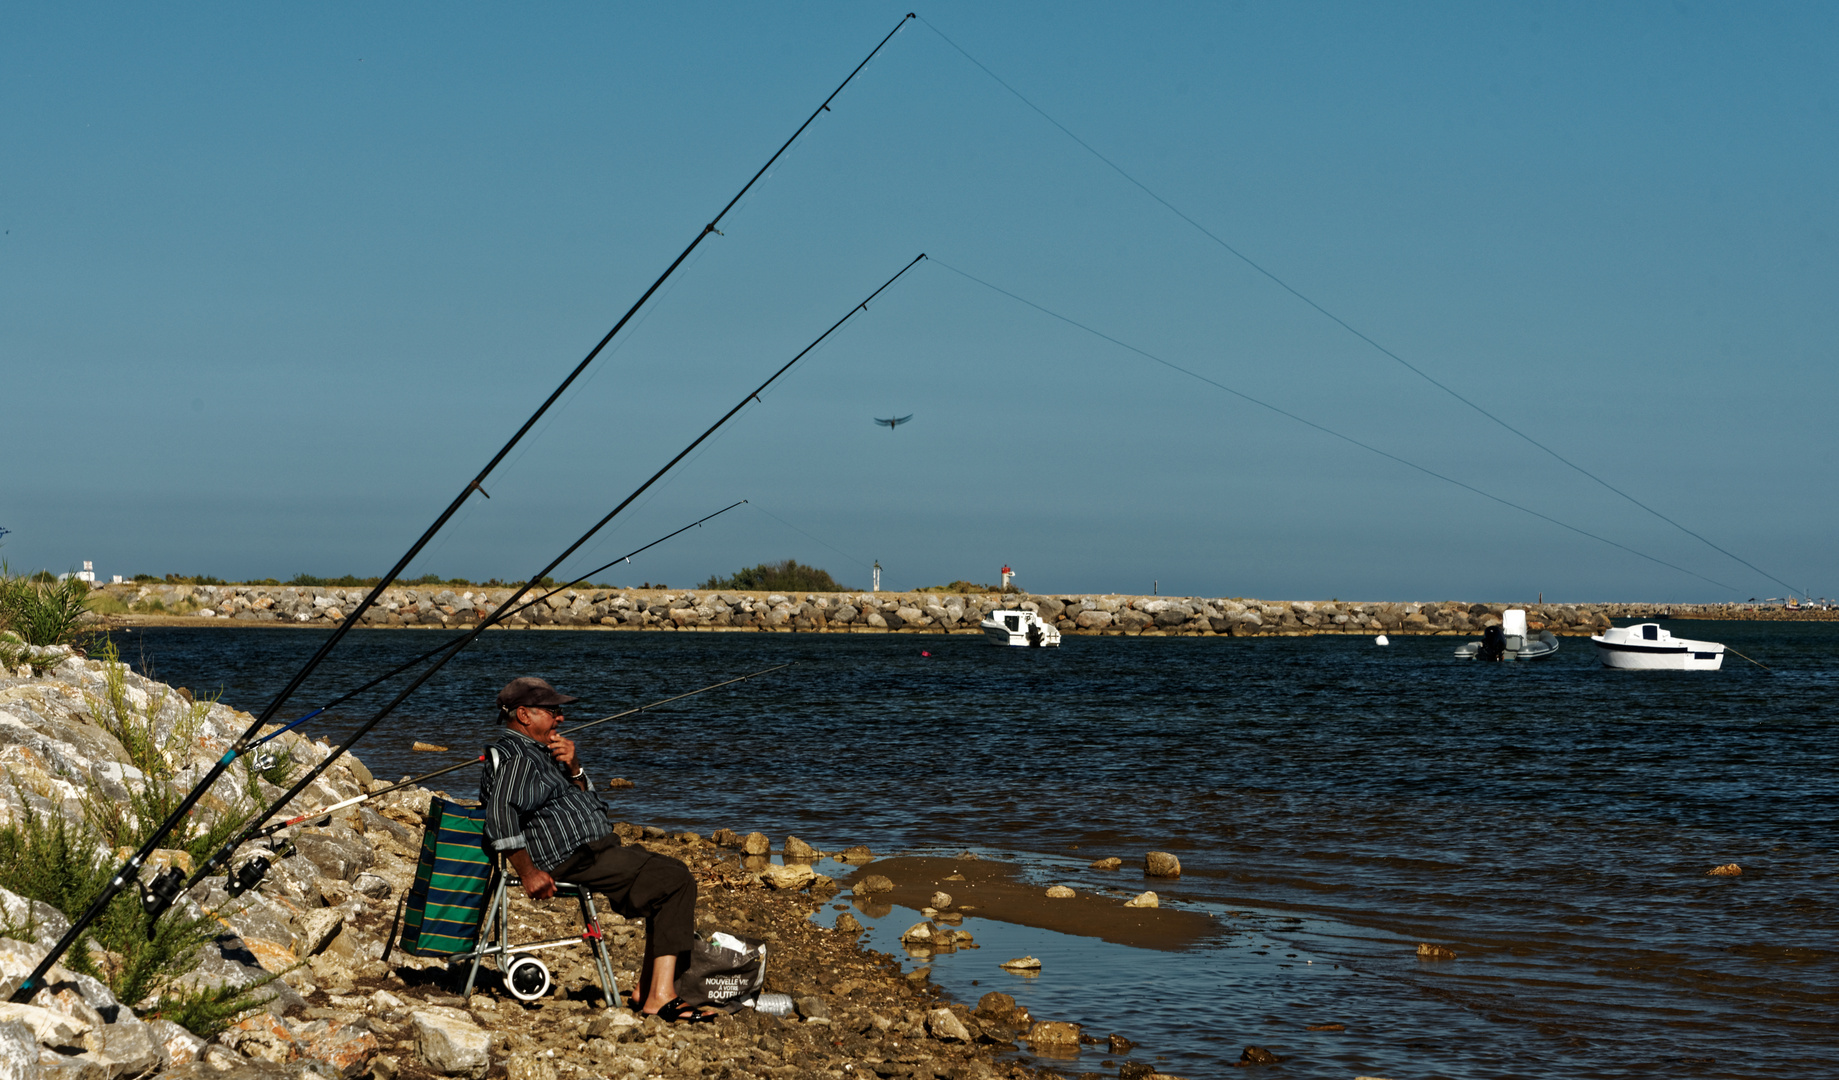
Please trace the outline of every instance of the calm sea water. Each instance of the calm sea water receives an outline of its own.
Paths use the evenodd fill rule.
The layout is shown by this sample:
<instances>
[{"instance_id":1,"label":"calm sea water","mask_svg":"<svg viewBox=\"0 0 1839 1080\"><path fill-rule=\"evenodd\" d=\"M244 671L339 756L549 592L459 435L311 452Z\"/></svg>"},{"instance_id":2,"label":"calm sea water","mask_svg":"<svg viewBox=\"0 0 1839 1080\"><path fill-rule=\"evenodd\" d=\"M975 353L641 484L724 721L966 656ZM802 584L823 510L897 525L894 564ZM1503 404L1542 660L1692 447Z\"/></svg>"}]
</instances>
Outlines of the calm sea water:
<instances>
[{"instance_id":1,"label":"calm sea water","mask_svg":"<svg viewBox=\"0 0 1839 1080\"><path fill-rule=\"evenodd\" d=\"M1088 860L1168 849L1183 860L1179 882L1153 884L1165 901L1219 912L1222 939L1186 954L1146 952L969 920L984 949L936 959L934 976L962 998L1005 988L1045 1015L1131 1036L1161 1068L1193 1076L1222 1075L1247 1044L1283 1055L1283 1075L1335 1077L1809 1077L1839 1075L1839 860L1833 851L1839 804L1839 624L1679 623L1675 634L1722 641L1777 669L1772 676L1731 656L1720 673L1632 673L1601 670L1581 638L1550 661L1521 665L1454 661L1451 639L1294 638L1290 639L1069 638L1060 650L996 649L973 637L497 631L454 662L358 747L377 776L425 771L445 759L407 749L417 739L472 752L489 732L495 689L518 674L541 674L582 699L581 720L790 660L791 669L596 730L582 745L597 776L629 776L638 786L614 797L622 817L675 827L794 833L826 850L864 842L879 852L969 850L1023 859L1043 880L1136 892L1141 876L1086 871ZM257 712L323 637L321 631L150 629L118 638L124 656L163 679ZM285 713L297 715L439 640L429 632L357 631ZM994 962L1030 950L1047 962L1042 977L1025 983L999 973ZM336 739L368 712L348 706L306 729ZM1115 1059L1088 1051L1065 1070L1115 1073ZM908 911L876 926L876 946L892 950ZM1454 960L1419 961L1419 941L1455 949ZM1706 877L1712 865L1741 863L1741 878Z\"/></svg>"}]
</instances>

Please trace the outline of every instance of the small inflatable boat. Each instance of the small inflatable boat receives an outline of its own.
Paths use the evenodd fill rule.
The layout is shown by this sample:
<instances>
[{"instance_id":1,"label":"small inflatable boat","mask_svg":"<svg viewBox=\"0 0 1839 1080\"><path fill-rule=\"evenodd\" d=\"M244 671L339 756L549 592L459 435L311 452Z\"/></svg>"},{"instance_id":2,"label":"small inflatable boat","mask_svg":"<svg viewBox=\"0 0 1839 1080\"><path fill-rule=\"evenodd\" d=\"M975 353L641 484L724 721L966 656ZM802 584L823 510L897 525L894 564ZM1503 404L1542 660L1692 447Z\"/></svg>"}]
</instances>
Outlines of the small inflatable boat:
<instances>
[{"instance_id":1,"label":"small inflatable boat","mask_svg":"<svg viewBox=\"0 0 1839 1080\"><path fill-rule=\"evenodd\" d=\"M1481 642L1468 642L1456 648L1453 654L1458 658L1503 661L1533 660L1549 657L1558 651L1559 641L1550 630L1542 630L1536 638L1528 634L1526 612L1522 609L1510 609L1503 613L1501 625L1486 627Z\"/></svg>"}]
</instances>

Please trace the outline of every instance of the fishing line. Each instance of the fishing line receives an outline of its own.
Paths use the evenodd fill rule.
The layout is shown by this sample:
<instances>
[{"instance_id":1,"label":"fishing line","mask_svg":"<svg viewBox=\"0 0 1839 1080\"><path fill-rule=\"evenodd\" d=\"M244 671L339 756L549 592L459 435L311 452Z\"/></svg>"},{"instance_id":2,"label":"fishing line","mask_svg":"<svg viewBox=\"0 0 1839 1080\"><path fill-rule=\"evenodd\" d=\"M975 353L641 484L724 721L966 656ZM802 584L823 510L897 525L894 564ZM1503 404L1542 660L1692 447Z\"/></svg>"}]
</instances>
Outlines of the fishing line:
<instances>
[{"instance_id":1,"label":"fishing line","mask_svg":"<svg viewBox=\"0 0 1839 1080\"><path fill-rule=\"evenodd\" d=\"M1471 409L1590 480L1664 522L1793 592L1795 587L1719 545L1589 471L1416 366L1331 311L1184 212L1053 117L923 17L914 16L943 41L1017 99L1137 189L1274 284L1366 344Z\"/></svg>"},{"instance_id":2,"label":"fishing line","mask_svg":"<svg viewBox=\"0 0 1839 1080\"><path fill-rule=\"evenodd\" d=\"M582 547L599 531L801 359L926 257L923 252L850 310L746 396L589 529L503 601L490 618L467 632L368 720L362 723L270 806L258 812L237 837L222 847L186 881L183 874L170 869L158 878L143 904L155 919L182 893L228 862L237 846L303 791L325 770L464 648L498 620L539 581Z\"/></svg>"},{"instance_id":3,"label":"fishing line","mask_svg":"<svg viewBox=\"0 0 1839 1080\"><path fill-rule=\"evenodd\" d=\"M118 870L89 906L9 996L14 1003L28 1003L44 986L44 976L124 888L137 878L146 861L179 823L188 817L200 800L236 759L249 750L249 743L328 655L332 648L355 626L361 617L454 515L475 490L485 494L484 481L602 351L710 233L718 232L717 226L725 215L784 153L846 87L913 15L909 13L888 33L715 216L590 351L509 440L418 539L324 642L267 706L251 720L250 725ZM179 895L179 882L170 879L170 869L150 885L151 892L143 896L143 904L151 918L157 918ZM438 663L410 686L390 709L436 670ZM600 523L609 520L630 502L630 498ZM587 536L556 560L566 558ZM511 598L520 598L527 585ZM298 788L285 797L289 799L298 794ZM682 457L681 453L661 474ZM359 734L369 729L361 726Z\"/></svg>"},{"instance_id":4,"label":"fishing line","mask_svg":"<svg viewBox=\"0 0 1839 1080\"><path fill-rule=\"evenodd\" d=\"M1728 585L1526 507L1420 465L1254 397L1111 336L933 258L935 264L1026 306L1159 364L1321 432L1435 478L1462 488L1505 506L1528 514L1568 530L1725 589L1732 589Z\"/></svg>"},{"instance_id":5,"label":"fishing line","mask_svg":"<svg viewBox=\"0 0 1839 1080\"><path fill-rule=\"evenodd\" d=\"M251 749L272 741L288 731L364 693L448 649L456 649L471 639L461 634L401 664L388 672L353 690L308 712L274 731L264 735L252 743ZM592 576L625 562L647 550L745 503L746 499L732 504L669 533L619 558L595 568L566 583L558 585L502 614L488 619L486 626L499 623L558 593L584 583Z\"/></svg>"},{"instance_id":6,"label":"fishing line","mask_svg":"<svg viewBox=\"0 0 1839 1080\"><path fill-rule=\"evenodd\" d=\"M866 570L872 569L870 564L801 529L775 514L766 510L758 504L750 501L748 505L784 526L850 560Z\"/></svg>"},{"instance_id":7,"label":"fishing line","mask_svg":"<svg viewBox=\"0 0 1839 1080\"><path fill-rule=\"evenodd\" d=\"M445 766L351 798L271 824L249 836L244 842L265 839L285 829L325 817L340 810L378 798L404 788L421 784L431 779L483 762L486 756L482 755ZM753 679L795 665L796 661L780 664L732 678L583 723L560 733L572 737L592 727L654 709L717 689ZM233 897L258 883L268 868L268 860L260 854L233 873L227 890ZM258 868L251 872L251 866L259 863Z\"/></svg>"}]
</instances>

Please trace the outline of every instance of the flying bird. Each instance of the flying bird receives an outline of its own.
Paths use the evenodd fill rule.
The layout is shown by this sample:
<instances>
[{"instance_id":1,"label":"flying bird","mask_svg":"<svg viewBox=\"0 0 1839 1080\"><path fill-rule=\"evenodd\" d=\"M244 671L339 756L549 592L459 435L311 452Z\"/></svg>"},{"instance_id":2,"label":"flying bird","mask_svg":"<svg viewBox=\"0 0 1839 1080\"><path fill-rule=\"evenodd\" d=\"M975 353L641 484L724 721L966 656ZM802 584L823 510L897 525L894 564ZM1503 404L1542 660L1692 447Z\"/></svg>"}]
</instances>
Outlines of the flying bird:
<instances>
[{"instance_id":1,"label":"flying bird","mask_svg":"<svg viewBox=\"0 0 1839 1080\"><path fill-rule=\"evenodd\" d=\"M908 415L895 418L875 418L876 424L887 426L891 430L901 424L911 420L913 413Z\"/></svg>"}]
</instances>

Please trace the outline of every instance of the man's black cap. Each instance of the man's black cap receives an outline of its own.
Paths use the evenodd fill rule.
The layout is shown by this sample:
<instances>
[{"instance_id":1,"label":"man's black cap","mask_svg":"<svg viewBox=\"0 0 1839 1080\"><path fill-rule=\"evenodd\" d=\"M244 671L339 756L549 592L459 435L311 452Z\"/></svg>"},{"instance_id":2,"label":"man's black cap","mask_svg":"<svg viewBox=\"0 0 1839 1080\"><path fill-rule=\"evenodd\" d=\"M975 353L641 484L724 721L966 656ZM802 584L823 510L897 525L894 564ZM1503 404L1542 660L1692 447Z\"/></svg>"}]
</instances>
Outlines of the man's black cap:
<instances>
[{"instance_id":1,"label":"man's black cap","mask_svg":"<svg viewBox=\"0 0 1839 1080\"><path fill-rule=\"evenodd\" d=\"M577 701L577 697L562 694L554 689L546 680L536 677L520 677L505 686L497 695L497 703L502 714L509 715L519 707L549 708Z\"/></svg>"}]
</instances>

